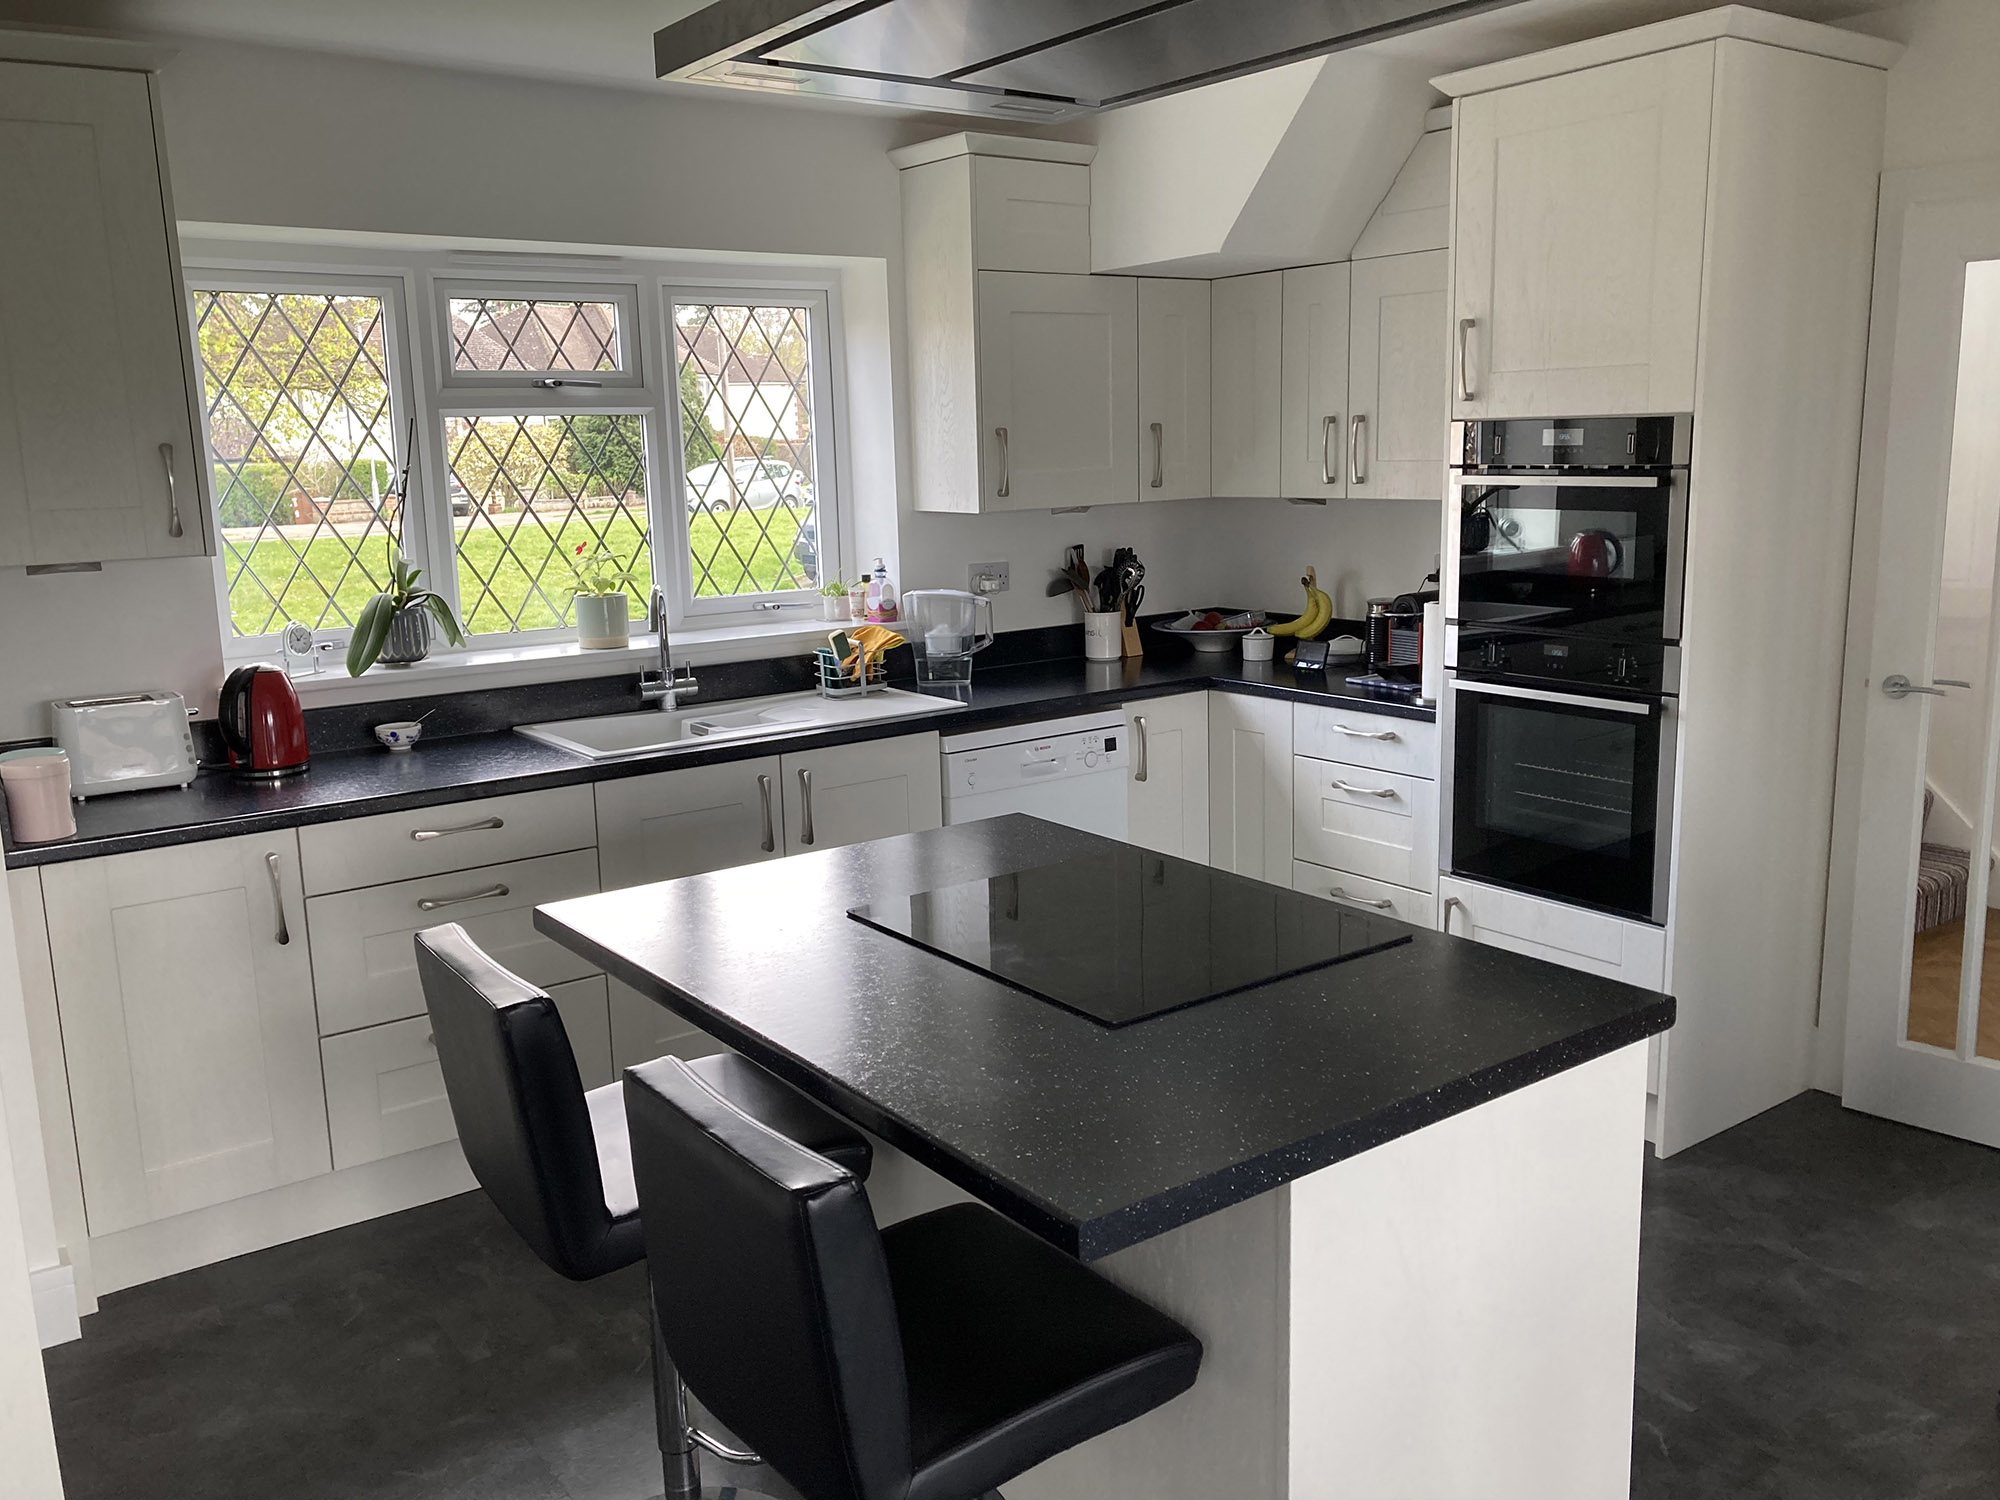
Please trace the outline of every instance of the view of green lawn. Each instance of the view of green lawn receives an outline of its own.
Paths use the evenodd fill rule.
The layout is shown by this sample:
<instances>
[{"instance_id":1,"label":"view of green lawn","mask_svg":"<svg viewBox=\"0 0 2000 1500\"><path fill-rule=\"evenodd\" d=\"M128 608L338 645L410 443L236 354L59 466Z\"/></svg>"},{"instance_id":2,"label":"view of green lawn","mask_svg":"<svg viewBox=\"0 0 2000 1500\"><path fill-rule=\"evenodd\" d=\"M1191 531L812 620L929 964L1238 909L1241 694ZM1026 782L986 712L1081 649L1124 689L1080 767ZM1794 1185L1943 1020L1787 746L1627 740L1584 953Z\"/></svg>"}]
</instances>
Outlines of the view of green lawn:
<instances>
[{"instance_id":1,"label":"view of green lawn","mask_svg":"<svg viewBox=\"0 0 2000 1500\"><path fill-rule=\"evenodd\" d=\"M225 534L233 619L242 634L268 634L294 619L332 626L354 619L376 587L350 560L346 541L324 536L305 545L305 565L291 578L297 559L292 544L275 536L251 543L254 533ZM467 535L470 522L459 521L460 599L473 616L464 622L471 633L505 631L516 616L521 629L550 628L564 623L542 599L531 597L531 582L540 574L540 591L559 607L567 610L573 583L561 560L548 557L553 544L568 553L595 536L587 522L572 518L555 540L531 522L513 536L511 555L503 548L501 535L482 521ZM789 553L803 517L784 508L760 511L739 510L728 518L726 544L722 519L703 512L688 519L698 575L710 555L719 551L695 592L702 597L768 592L797 581L798 566ZM631 557L639 543L638 525L622 516L608 524L604 537L618 557ZM382 538L375 535L362 544L362 557L379 577L385 572ZM635 618L644 613L645 583L632 585ZM333 593L341 614L324 611L329 589ZM511 527L513 516L494 517L503 528Z\"/></svg>"}]
</instances>

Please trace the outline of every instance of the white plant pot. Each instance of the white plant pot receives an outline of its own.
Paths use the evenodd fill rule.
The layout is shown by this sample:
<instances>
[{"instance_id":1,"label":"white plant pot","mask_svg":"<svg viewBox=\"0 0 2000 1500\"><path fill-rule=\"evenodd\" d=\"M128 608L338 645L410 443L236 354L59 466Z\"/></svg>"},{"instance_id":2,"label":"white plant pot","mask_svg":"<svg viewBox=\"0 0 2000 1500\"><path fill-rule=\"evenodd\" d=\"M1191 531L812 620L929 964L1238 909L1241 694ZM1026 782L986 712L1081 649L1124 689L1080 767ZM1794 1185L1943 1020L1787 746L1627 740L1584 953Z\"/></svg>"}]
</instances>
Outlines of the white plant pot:
<instances>
[{"instance_id":1,"label":"white plant pot","mask_svg":"<svg viewBox=\"0 0 2000 1500\"><path fill-rule=\"evenodd\" d=\"M848 622L851 618L849 599L848 595L844 593L836 596L821 595L822 620L829 622Z\"/></svg>"},{"instance_id":2,"label":"white plant pot","mask_svg":"<svg viewBox=\"0 0 2000 1500\"><path fill-rule=\"evenodd\" d=\"M579 645L585 649L616 649L628 646L630 638L630 596L622 592L599 595L576 594L574 600Z\"/></svg>"}]
</instances>

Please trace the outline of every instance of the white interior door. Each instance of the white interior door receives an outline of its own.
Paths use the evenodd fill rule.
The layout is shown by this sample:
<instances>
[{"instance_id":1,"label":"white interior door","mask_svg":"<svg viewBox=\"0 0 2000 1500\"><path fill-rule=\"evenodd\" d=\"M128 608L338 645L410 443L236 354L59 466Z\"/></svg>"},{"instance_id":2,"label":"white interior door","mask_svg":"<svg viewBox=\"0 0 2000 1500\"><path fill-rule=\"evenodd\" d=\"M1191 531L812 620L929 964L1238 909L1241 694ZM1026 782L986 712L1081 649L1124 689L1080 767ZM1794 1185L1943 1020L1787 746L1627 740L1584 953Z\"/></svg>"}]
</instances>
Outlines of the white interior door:
<instances>
[{"instance_id":1,"label":"white interior door","mask_svg":"<svg viewBox=\"0 0 2000 1500\"><path fill-rule=\"evenodd\" d=\"M1858 816L1846 973L1848 998L1843 1096L1851 1107L2000 1147L2000 927L1988 905L2000 897L1992 872L2000 734L2000 363L2000 172L1957 171L1896 176L1886 181L1861 485L1863 513L1856 561L1874 557L1873 578L1857 570L1855 635L1866 632L1865 680L1849 685L1860 697L1848 717L1848 733L1862 738L1853 797Z\"/></svg>"}]
</instances>

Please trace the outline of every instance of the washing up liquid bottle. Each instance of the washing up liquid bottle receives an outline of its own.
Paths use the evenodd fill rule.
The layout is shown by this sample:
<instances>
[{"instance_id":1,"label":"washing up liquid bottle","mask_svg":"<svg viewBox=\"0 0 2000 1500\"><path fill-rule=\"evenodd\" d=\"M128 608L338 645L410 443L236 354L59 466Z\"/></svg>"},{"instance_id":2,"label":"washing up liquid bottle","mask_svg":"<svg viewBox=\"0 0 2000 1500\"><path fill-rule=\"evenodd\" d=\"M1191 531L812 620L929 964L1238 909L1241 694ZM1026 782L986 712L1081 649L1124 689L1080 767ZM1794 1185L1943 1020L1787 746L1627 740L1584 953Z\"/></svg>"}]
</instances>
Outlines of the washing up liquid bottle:
<instances>
[{"instance_id":1,"label":"washing up liquid bottle","mask_svg":"<svg viewBox=\"0 0 2000 1500\"><path fill-rule=\"evenodd\" d=\"M883 559L879 557L875 559L873 572L868 582L866 601L866 618L870 623L896 623L899 617L897 596Z\"/></svg>"}]
</instances>

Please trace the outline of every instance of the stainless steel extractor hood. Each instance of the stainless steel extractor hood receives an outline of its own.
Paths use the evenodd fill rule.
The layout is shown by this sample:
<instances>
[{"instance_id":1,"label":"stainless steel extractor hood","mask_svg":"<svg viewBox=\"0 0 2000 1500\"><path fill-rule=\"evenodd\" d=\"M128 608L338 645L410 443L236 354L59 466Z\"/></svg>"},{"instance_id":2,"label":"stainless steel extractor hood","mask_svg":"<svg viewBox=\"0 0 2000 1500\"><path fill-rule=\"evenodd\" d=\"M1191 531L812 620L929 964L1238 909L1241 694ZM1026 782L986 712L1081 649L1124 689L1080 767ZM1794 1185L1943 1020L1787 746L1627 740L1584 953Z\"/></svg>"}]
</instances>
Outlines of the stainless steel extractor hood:
<instances>
[{"instance_id":1,"label":"stainless steel extractor hood","mask_svg":"<svg viewBox=\"0 0 2000 1500\"><path fill-rule=\"evenodd\" d=\"M1520 0L1167 0L1145 5L1126 0L720 0L655 33L655 69L661 78L844 97L905 106L1031 120L1056 120L1150 98L1515 3Z\"/></svg>"}]
</instances>

